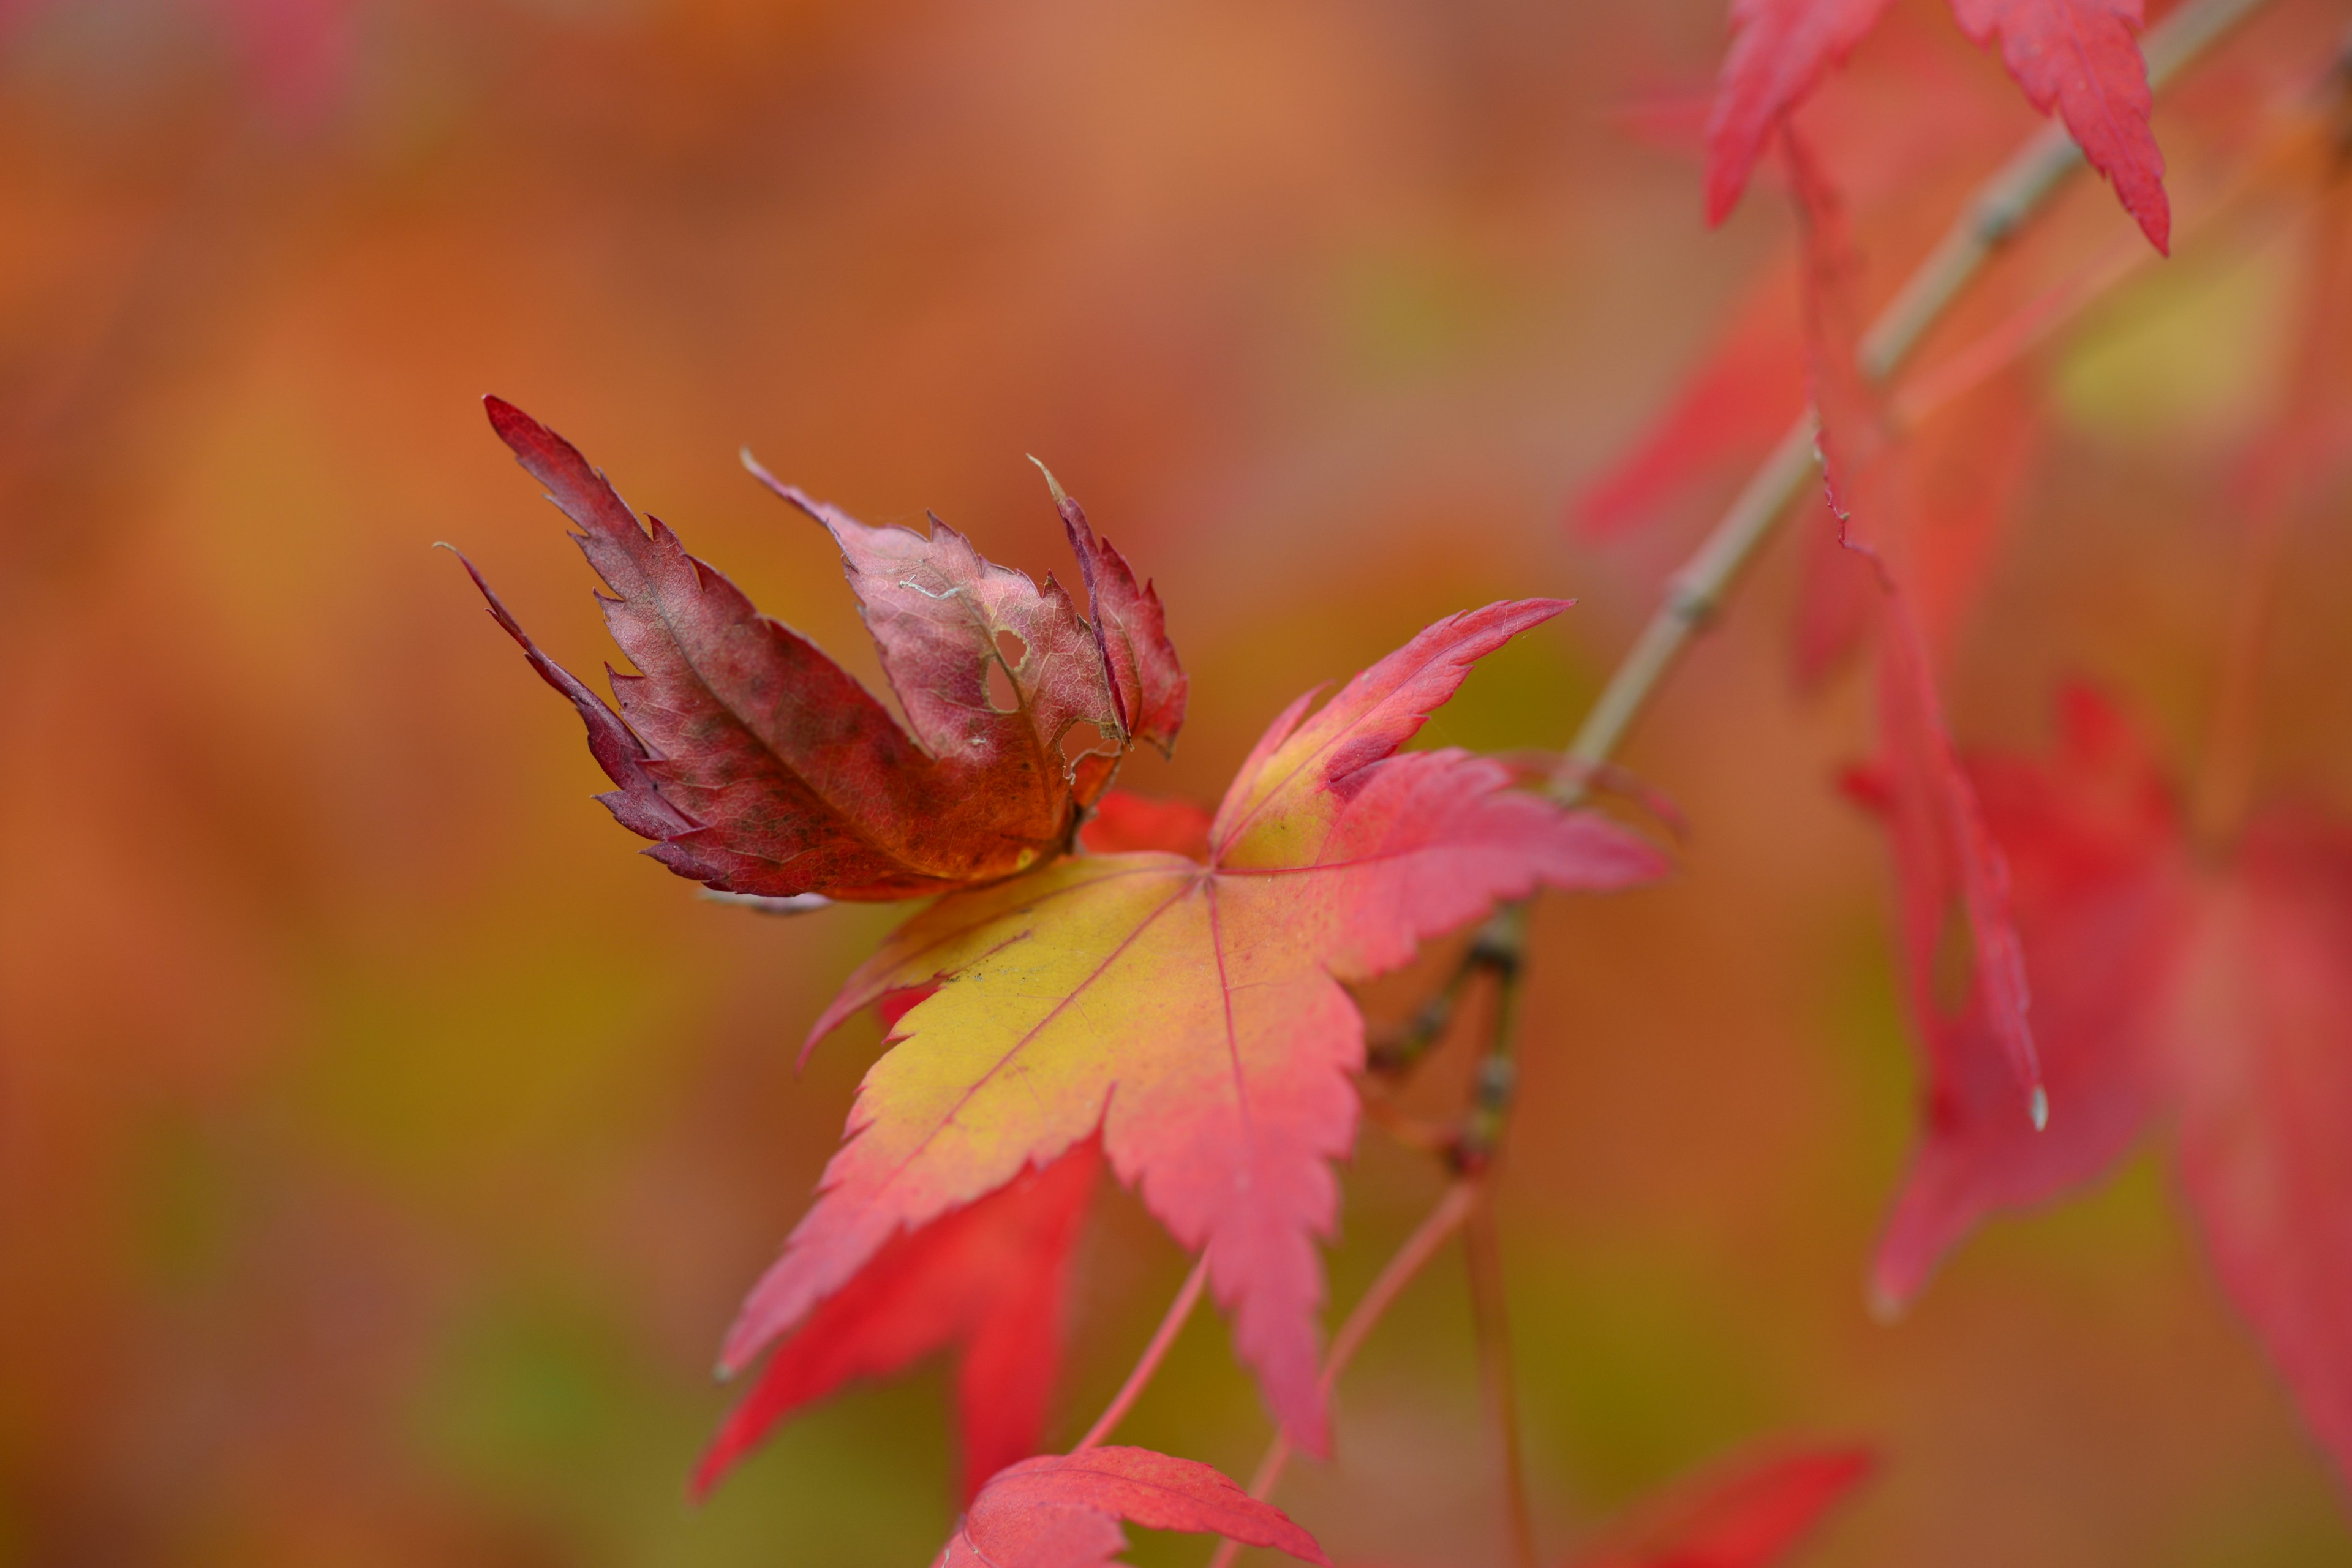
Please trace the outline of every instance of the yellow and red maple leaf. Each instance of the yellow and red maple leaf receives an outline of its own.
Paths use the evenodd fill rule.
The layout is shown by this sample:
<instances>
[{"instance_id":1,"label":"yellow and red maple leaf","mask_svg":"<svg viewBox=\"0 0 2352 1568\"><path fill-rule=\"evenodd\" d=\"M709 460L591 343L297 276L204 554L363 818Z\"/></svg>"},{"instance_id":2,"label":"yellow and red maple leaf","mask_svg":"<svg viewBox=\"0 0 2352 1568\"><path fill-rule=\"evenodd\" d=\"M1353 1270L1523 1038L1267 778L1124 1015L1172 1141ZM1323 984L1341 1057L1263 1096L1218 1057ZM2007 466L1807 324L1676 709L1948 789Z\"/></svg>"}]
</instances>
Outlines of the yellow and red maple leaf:
<instances>
[{"instance_id":1,"label":"yellow and red maple leaf","mask_svg":"<svg viewBox=\"0 0 2352 1568\"><path fill-rule=\"evenodd\" d=\"M1311 1449L1328 1446L1316 1366L1323 1277L1315 1240L1331 1231L1338 1200L1330 1163L1350 1150L1359 1107L1349 1076L1363 1065L1363 1022L1342 984L1402 965L1418 943L1538 887L1614 889L1654 878L1664 867L1655 848L1604 816L1512 789L1507 765L1454 750L1398 752L1482 656L1565 607L1558 601L1504 602L1439 622L1368 670L1310 717L1311 692L1282 713L1242 767L1208 829L1205 858L1150 850L1065 858L1016 879L950 895L901 928L853 977L811 1033L811 1044L861 1007L934 986L897 1020L887 1052L868 1072L815 1204L750 1299L724 1346L722 1365L742 1366L843 1288L898 1234L978 1198L1097 1133L1112 1168L1188 1250L1206 1252L1212 1293L1234 1318L1236 1344L1283 1422Z\"/></svg>"}]
</instances>

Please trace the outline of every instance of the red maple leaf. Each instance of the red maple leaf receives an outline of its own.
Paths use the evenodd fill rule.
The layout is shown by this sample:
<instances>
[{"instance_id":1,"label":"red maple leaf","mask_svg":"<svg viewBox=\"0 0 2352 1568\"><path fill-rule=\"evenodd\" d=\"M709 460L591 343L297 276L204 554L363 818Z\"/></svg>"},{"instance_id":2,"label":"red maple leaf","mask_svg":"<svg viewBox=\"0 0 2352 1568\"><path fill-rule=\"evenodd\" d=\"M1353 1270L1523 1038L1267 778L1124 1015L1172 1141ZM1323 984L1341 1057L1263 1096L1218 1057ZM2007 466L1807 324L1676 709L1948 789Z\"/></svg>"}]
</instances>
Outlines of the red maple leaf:
<instances>
[{"instance_id":1,"label":"red maple leaf","mask_svg":"<svg viewBox=\"0 0 2352 1568\"><path fill-rule=\"evenodd\" d=\"M2263 819L2222 865L2191 852L2165 774L2123 718L2105 701L2076 690L2063 702L2060 746L2045 764L2000 756L1971 761L1989 826L2014 870L2014 900L2056 1112L2046 1132L2028 1134L2007 1111L1976 1011L1922 1018L1930 1081L1923 1140L1878 1256L1874 1289L1890 1304L1907 1300L1942 1255L1988 1214L2037 1205L2103 1174L2160 1112L2177 1121L2180 1177L2223 1285L2286 1374L2314 1430L2352 1474L2352 1142L2343 1132L2352 1122L2352 830L2285 813Z\"/></svg>"},{"instance_id":2,"label":"red maple leaf","mask_svg":"<svg viewBox=\"0 0 2352 1568\"><path fill-rule=\"evenodd\" d=\"M783 1418L856 1378L887 1375L944 1347L960 1349L955 1391L961 1429L962 1497L969 1500L990 1476L1037 1450L1060 1358L1067 1264L1101 1164L1098 1147L1088 1141L1042 1170L1028 1170L999 1190L891 1241L772 1355L747 1395L725 1420L698 1468L690 1489L698 1500Z\"/></svg>"},{"instance_id":3,"label":"red maple leaf","mask_svg":"<svg viewBox=\"0 0 2352 1568\"><path fill-rule=\"evenodd\" d=\"M2143 22L2143 0L1951 0L1961 30L1979 45L1998 42L2004 64L2034 108L2045 114L2056 112L2091 164L2109 180L2121 202L2159 253L2168 253L2170 213L2163 181L2164 162L2149 124L2153 101L2137 37Z\"/></svg>"},{"instance_id":4,"label":"red maple leaf","mask_svg":"<svg viewBox=\"0 0 2352 1568\"><path fill-rule=\"evenodd\" d=\"M542 677L572 702L587 725L592 752L618 788L600 798L671 869L722 890L765 896L897 900L1013 874L1064 850L1081 810L1098 795L1134 740L1171 746L1184 707L1184 684L1152 594L1070 506L1066 520L1091 590L1087 617L1049 574L1042 589L1023 574L985 562L961 535L936 521L929 535L864 525L786 487L774 487L824 525L838 542L908 727L806 639L758 612L730 581L690 555L657 519L648 531L573 447L508 404L488 399L491 425L582 531L574 536L614 597L603 600L607 624L637 673L613 677L617 713L541 653L493 596L490 608ZM1009 707L991 699L992 672L1010 681Z\"/></svg>"},{"instance_id":5,"label":"red maple leaf","mask_svg":"<svg viewBox=\"0 0 2352 1568\"><path fill-rule=\"evenodd\" d=\"M1697 1478L1636 1509L1629 1519L1607 1531L1612 1539L1573 1559L1570 1568L1770 1568L1812 1533L1824 1516L1872 1474L1876 1461L1867 1449L1844 1448L1799 1452L1749 1462Z\"/></svg>"},{"instance_id":6,"label":"red maple leaf","mask_svg":"<svg viewBox=\"0 0 2352 1568\"><path fill-rule=\"evenodd\" d=\"M1417 943L1538 887L1615 888L1646 879L1664 869L1655 849L1608 819L1511 789L1506 765L1450 749L1396 754L1479 658L1564 606L1537 601L1497 605L1438 623L1362 674L1310 718L1311 692L1279 717L1237 774L1207 834L1205 861L1158 851L1086 855L944 899L893 935L815 1025L812 1043L852 1013L897 991L937 986L896 1024L886 1053L868 1073L818 1197L729 1334L722 1360L740 1366L855 1277L888 1241L1099 1132L1114 1170L1188 1250L1206 1250L1213 1294L1235 1318L1235 1342L1286 1425L1310 1449L1327 1447L1315 1322L1324 1287L1313 1240L1332 1227L1337 1194L1328 1163L1349 1152L1359 1107L1348 1078L1363 1065L1363 1021L1341 984L1406 963Z\"/></svg>"},{"instance_id":7,"label":"red maple leaf","mask_svg":"<svg viewBox=\"0 0 2352 1568\"><path fill-rule=\"evenodd\" d=\"M1218 1534L1246 1544L1272 1548L1327 1568L1329 1561L1311 1536L1272 1505L1251 1497L1228 1478L1206 1465L1139 1448L1113 1447L1028 1459L998 1473L982 1488L935 1562L934 1568L1108 1568L1126 1545L1121 1521L1153 1529Z\"/></svg>"},{"instance_id":8,"label":"red maple leaf","mask_svg":"<svg viewBox=\"0 0 2352 1568\"><path fill-rule=\"evenodd\" d=\"M2152 98L2137 36L2142 22L2142 0L1950 0L1960 28L1979 45L1998 43L2007 70L2037 110L2058 115L2092 165L2110 181L2123 205L2159 252L2168 251L2170 211L2162 183L2164 163L2149 125ZM1875 25L1886 9L1885 0L1733 0L1730 17L1737 35L1724 66L1709 125L1706 194L1709 222L1719 222L1736 205L1769 138Z\"/></svg>"},{"instance_id":9,"label":"red maple leaf","mask_svg":"<svg viewBox=\"0 0 2352 1568\"><path fill-rule=\"evenodd\" d=\"M1907 458L1881 395L1856 367L1858 331L1851 288L1854 260L1841 204L1793 130L1783 133L1805 239L1811 376L1828 494L1846 546L1868 563L1882 590L1876 605L1879 762L1853 782L1888 821L1895 850L1899 922L1908 989L1922 1014L1967 1006L1980 1012L1989 1042L2027 1092L2030 1121L2037 1126L2047 1119L2047 1100L2029 1016L2030 996L2009 906L2006 867L1988 830L1944 719L1927 640L1911 606L1916 503Z\"/></svg>"},{"instance_id":10,"label":"red maple leaf","mask_svg":"<svg viewBox=\"0 0 2352 1568\"><path fill-rule=\"evenodd\" d=\"M1119 790L1106 794L1080 831L1080 841L1088 851L1098 855L1157 849L1201 860L1207 859L1212 814L1191 800L1148 797Z\"/></svg>"},{"instance_id":11,"label":"red maple leaf","mask_svg":"<svg viewBox=\"0 0 2352 1568\"><path fill-rule=\"evenodd\" d=\"M1809 96L1830 68L1843 61L1885 14L1890 0L1731 0L1730 21L1735 38L1725 61L1707 127L1706 214L1709 224L1720 223L1737 204L1769 138L1790 109Z\"/></svg>"}]
</instances>

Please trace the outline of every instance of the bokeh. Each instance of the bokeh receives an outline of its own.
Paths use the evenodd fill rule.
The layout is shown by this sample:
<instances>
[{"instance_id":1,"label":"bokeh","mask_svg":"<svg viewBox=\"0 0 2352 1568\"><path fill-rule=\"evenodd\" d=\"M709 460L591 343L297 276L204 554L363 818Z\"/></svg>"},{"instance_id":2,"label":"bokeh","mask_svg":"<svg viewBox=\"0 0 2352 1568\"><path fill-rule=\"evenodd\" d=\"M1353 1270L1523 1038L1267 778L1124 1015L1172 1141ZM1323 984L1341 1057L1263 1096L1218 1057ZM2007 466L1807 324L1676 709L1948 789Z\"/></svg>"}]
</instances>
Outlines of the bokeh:
<instances>
[{"instance_id":1,"label":"bokeh","mask_svg":"<svg viewBox=\"0 0 2352 1568\"><path fill-rule=\"evenodd\" d=\"M1598 542L1567 526L1574 500L1754 300L1793 312L1785 204L1768 182L1720 232L1700 223L1695 129L1724 38L1720 0L13 0L0 21L0 1560L35 1564L853 1564L926 1562L950 1523L952 1457L939 1370L847 1393L794 1425L698 1510L683 1480L729 1395L708 1374L720 1329L803 1205L878 1037L860 1022L793 1072L798 1038L889 913L761 917L698 899L605 817L577 726L490 624L442 540L462 546L559 658L591 672L607 651L583 564L478 412L493 390L558 426L755 597L871 680L876 666L825 538L745 479L736 449L873 522L941 515L1032 574L1069 571L1034 453L1160 584L1195 695L1179 758L1130 762L1127 786L1210 799L1271 714L1442 615L1504 595L1565 594L1580 605L1482 670L1432 737L1491 749L1559 746L1738 470L1703 474L1649 527ZM1915 1118L1916 1074L1889 962L1882 847L1832 783L1868 744L1866 681L1853 669L1801 689L1788 656L1801 552L1784 542L1666 693L1625 759L1692 824L1670 886L1541 907L1529 992L1527 1083L1500 1198L1538 1515L1560 1554L1625 1501L1726 1452L1790 1436L1869 1439L1887 1467L1819 1563L2287 1565L2345 1558L2344 1500L2215 1284L2152 1152L2087 1197L1976 1237L1900 1323L1873 1321L1861 1280ZM2042 432L1982 591L1953 630L1948 690L1964 741L2036 747L2061 679L2105 681L2194 763L2242 546L2229 476L2290 381L2308 226L2229 203L2231 173L2342 15L2280 4L2158 116L2188 237L2034 349ZM1437 1567L1497 1561L1500 1519L1460 1266L1450 1255L1411 1291L1340 1392L1340 1453L1281 1494L1342 1560ZM1908 5L1819 106L1853 132L1830 147L1888 281L2033 119L1932 6ZM2352 809L2352 539L2318 525L2294 534L2266 665L2257 787ZM1186 1267L1130 1197L1110 1194L1089 1221L1055 1436L1075 1437L1113 1389ZM1125 1433L1245 1475L1268 1434L1259 1402L1204 1312ZM1440 1173L1368 1131L1350 1170L1334 1297L1349 1300L1438 1190ZM2137 242L2101 190L2066 198L2016 279L2064 279ZM1194 1563L1202 1542L1159 1539L1137 1561Z\"/></svg>"}]
</instances>

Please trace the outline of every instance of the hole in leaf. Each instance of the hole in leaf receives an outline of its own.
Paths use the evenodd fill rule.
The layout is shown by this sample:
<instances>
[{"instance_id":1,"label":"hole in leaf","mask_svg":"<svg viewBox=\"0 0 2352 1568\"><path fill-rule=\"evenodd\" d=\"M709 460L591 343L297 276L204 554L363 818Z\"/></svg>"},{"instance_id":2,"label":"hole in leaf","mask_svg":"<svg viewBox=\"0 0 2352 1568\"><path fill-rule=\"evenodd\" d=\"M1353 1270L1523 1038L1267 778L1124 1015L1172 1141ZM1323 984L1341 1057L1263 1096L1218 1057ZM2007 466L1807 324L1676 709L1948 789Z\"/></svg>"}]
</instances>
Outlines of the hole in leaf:
<instances>
[{"instance_id":1,"label":"hole in leaf","mask_svg":"<svg viewBox=\"0 0 2352 1568\"><path fill-rule=\"evenodd\" d=\"M1115 739L1109 732L1090 722L1071 723L1064 731L1060 740L1060 751L1066 765L1075 766L1081 758L1093 753L1116 754L1117 745Z\"/></svg>"},{"instance_id":2,"label":"hole in leaf","mask_svg":"<svg viewBox=\"0 0 2352 1568\"><path fill-rule=\"evenodd\" d=\"M986 668L987 699L992 709L999 712L1013 712L1021 707L1020 692L1011 672L1019 667L1026 653L1026 643L1018 634L1010 630L999 630L994 640L996 658L989 661Z\"/></svg>"}]
</instances>

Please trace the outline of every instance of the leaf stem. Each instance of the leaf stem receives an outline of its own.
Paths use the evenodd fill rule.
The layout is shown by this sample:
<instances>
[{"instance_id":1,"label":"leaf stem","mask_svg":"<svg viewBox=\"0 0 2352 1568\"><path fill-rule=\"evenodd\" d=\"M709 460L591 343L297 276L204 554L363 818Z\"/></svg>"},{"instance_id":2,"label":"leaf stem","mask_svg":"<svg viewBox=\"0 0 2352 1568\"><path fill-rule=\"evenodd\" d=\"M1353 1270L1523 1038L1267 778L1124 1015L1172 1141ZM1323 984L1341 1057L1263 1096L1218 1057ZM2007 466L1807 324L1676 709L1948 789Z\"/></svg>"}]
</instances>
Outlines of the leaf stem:
<instances>
[{"instance_id":1,"label":"leaf stem","mask_svg":"<svg viewBox=\"0 0 2352 1568\"><path fill-rule=\"evenodd\" d=\"M1507 1523L1514 1568L1538 1568L1538 1563L1516 1395L1516 1380L1501 1253L1491 1194L1470 1214L1464 1235L1480 1368L1488 1412L1496 1431L1503 1464Z\"/></svg>"},{"instance_id":2,"label":"leaf stem","mask_svg":"<svg viewBox=\"0 0 2352 1568\"><path fill-rule=\"evenodd\" d=\"M1192 1269L1129 1376L1100 1415L1071 1451L1082 1451L1101 1445L1130 1411L1153 1377L1202 1296L1208 1279L1208 1260L1204 1253Z\"/></svg>"},{"instance_id":3,"label":"leaf stem","mask_svg":"<svg viewBox=\"0 0 2352 1568\"><path fill-rule=\"evenodd\" d=\"M2199 837L2210 846L2224 845L2245 816L2253 792L2263 655L2288 530L2280 510L2263 509L2249 521L2223 638L2215 696L2201 761L2191 796L2191 819Z\"/></svg>"},{"instance_id":4,"label":"leaf stem","mask_svg":"<svg viewBox=\"0 0 2352 1568\"><path fill-rule=\"evenodd\" d=\"M1484 1184L1478 1177L1465 1175L1453 1181L1432 1210L1393 1254L1335 1334L1318 1383L1320 1393L1327 1400L1343 1372L1406 1287L1481 1202ZM1293 1451L1286 1430L1278 1430L1253 1476L1249 1493L1264 1500L1278 1483ZM1221 1543L1209 1568L1230 1568L1241 1546L1229 1539Z\"/></svg>"}]
</instances>

